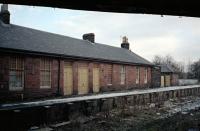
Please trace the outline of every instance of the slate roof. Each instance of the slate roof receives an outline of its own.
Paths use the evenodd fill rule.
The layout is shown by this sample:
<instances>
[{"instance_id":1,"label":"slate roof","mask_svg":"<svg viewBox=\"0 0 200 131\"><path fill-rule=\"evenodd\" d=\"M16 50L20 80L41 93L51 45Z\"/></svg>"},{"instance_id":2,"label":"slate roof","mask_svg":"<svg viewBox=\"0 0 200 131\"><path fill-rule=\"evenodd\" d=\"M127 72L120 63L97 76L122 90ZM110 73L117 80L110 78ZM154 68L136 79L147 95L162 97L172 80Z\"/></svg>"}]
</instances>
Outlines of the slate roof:
<instances>
[{"instance_id":1,"label":"slate roof","mask_svg":"<svg viewBox=\"0 0 200 131\"><path fill-rule=\"evenodd\" d=\"M174 73L174 71L172 67L168 65L164 64L159 66L161 66L161 73Z\"/></svg>"},{"instance_id":2,"label":"slate roof","mask_svg":"<svg viewBox=\"0 0 200 131\"><path fill-rule=\"evenodd\" d=\"M136 54L129 50L121 48L114 47L102 44L96 43L92 43L86 40L83 40L70 37L51 33L37 30L20 26L11 24L7 25L3 24L0 20L0 48L12 49L19 50L35 52L47 53L52 54L66 56L79 57L96 59L103 60L107 60L111 61L122 62L138 64L153 65L153 64Z\"/></svg>"}]
</instances>

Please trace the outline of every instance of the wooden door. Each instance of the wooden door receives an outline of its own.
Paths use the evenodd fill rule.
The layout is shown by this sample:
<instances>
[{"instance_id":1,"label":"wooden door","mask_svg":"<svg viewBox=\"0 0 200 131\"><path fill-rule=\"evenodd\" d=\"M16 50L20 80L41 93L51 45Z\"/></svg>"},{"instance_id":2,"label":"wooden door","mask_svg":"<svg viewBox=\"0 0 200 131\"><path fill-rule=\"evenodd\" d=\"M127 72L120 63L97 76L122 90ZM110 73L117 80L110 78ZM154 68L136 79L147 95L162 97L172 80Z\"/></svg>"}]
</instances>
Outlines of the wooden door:
<instances>
[{"instance_id":1,"label":"wooden door","mask_svg":"<svg viewBox=\"0 0 200 131\"><path fill-rule=\"evenodd\" d=\"M100 88L99 81L100 77L99 76L99 68L93 68L93 92L95 93L99 92L99 86Z\"/></svg>"},{"instance_id":2,"label":"wooden door","mask_svg":"<svg viewBox=\"0 0 200 131\"><path fill-rule=\"evenodd\" d=\"M88 71L87 67L79 67L78 70L78 94L87 94L89 89L88 88Z\"/></svg>"},{"instance_id":3,"label":"wooden door","mask_svg":"<svg viewBox=\"0 0 200 131\"><path fill-rule=\"evenodd\" d=\"M166 75L165 78L166 86L170 86L171 85L170 76L171 75Z\"/></svg>"},{"instance_id":4,"label":"wooden door","mask_svg":"<svg viewBox=\"0 0 200 131\"><path fill-rule=\"evenodd\" d=\"M73 92L73 72L71 63L69 63L65 62L64 65L64 95L71 95Z\"/></svg>"},{"instance_id":5,"label":"wooden door","mask_svg":"<svg viewBox=\"0 0 200 131\"><path fill-rule=\"evenodd\" d=\"M161 76L161 87L164 87L165 86L164 82L165 84L164 77L165 76Z\"/></svg>"}]
</instances>

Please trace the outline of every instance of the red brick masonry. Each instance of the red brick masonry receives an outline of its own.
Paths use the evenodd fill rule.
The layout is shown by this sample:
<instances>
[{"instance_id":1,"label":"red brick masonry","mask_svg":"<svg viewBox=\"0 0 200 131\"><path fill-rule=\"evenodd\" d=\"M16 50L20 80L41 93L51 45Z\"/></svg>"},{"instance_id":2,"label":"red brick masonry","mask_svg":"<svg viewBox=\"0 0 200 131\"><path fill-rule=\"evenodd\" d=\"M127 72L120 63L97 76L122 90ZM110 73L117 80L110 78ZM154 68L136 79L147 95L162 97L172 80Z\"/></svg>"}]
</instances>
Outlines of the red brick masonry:
<instances>
[{"instance_id":1,"label":"red brick masonry","mask_svg":"<svg viewBox=\"0 0 200 131\"><path fill-rule=\"evenodd\" d=\"M89 93L93 93L93 75L92 71L93 67L99 67L100 71L100 92L111 91L123 90L139 88L147 88L151 86L151 67L144 65L138 65L140 68L140 80L139 84L136 84L136 65L129 65L125 65L126 71L126 78L124 86L120 84L120 68L123 64L103 63L104 62L81 61L69 59L60 59L60 74L58 74L58 67L59 63L58 59L48 57L51 61L51 89L40 89L40 58L43 58L39 56L22 55L16 54L14 56L19 56L24 58L24 68L25 76L24 85L24 89L20 91L9 91L9 58L14 55L10 54L1 54L0 57L0 101L15 100L22 100L49 97L53 97L58 94L63 95L63 81L64 61L72 62L73 72L73 95L77 95L78 91L78 67L84 65L88 67ZM107 67L112 64L112 85L107 83L108 76L107 75L108 69ZM146 85L144 82L145 68L149 69L148 70L148 79ZM58 85L58 75L60 75L60 80Z\"/></svg>"}]
</instances>

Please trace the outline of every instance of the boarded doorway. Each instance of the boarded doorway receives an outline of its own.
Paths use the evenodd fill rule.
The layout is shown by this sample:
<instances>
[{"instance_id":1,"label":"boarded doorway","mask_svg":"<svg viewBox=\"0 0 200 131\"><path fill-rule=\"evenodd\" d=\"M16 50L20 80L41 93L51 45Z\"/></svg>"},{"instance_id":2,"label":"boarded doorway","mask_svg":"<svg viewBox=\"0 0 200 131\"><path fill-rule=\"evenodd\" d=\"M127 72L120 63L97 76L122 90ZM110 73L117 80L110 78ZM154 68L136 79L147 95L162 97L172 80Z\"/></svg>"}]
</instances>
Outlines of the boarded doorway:
<instances>
[{"instance_id":1,"label":"boarded doorway","mask_svg":"<svg viewBox=\"0 0 200 131\"><path fill-rule=\"evenodd\" d=\"M161 87L162 87L166 86L163 84L165 83L164 76L161 76Z\"/></svg>"},{"instance_id":2,"label":"boarded doorway","mask_svg":"<svg viewBox=\"0 0 200 131\"><path fill-rule=\"evenodd\" d=\"M171 85L171 81L170 77L171 79L170 75L166 75L165 78L166 86L170 86Z\"/></svg>"},{"instance_id":3,"label":"boarded doorway","mask_svg":"<svg viewBox=\"0 0 200 131\"><path fill-rule=\"evenodd\" d=\"M100 88L99 81L99 68L93 68L93 91L94 93L98 93L99 91L99 86Z\"/></svg>"},{"instance_id":4,"label":"boarded doorway","mask_svg":"<svg viewBox=\"0 0 200 131\"><path fill-rule=\"evenodd\" d=\"M88 92L88 67L79 67L78 70L78 94L87 94Z\"/></svg>"},{"instance_id":5,"label":"boarded doorway","mask_svg":"<svg viewBox=\"0 0 200 131\"><path fill-rule=\"evenodd\" d=\"M64 95L71 95L73 91L73 75L72 64L69 62L64 62Z\"/></svg>"}]
</instances>

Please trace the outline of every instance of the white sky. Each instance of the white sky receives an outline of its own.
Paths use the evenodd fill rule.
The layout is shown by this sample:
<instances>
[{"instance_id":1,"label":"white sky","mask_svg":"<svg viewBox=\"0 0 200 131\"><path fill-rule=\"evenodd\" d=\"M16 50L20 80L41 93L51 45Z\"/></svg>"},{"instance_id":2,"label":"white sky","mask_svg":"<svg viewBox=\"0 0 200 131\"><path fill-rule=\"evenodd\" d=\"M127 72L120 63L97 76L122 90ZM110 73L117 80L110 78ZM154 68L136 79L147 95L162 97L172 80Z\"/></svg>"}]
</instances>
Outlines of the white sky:
<instances>
[{"instance_id":1,"label":"white sky","mask_svg":"<svg viewBox=\"0 0 200 131\"><path fill-rule=\"evenodd\" d=\"M176 61L181 61L187 64L188 60L192 61L196 60L200 58L200 18L194 18L190 17L166 16L162 17L159 15L135 14L111 13L99 12L81 11L62 9L58 9L43 7L21 6L13 5L9 5L9 9L11 13L11 23L19 25L33 28L46 31L69 36L82 39L82 34L91 32L95 33L95 38L96 42L110 45L120 47L121 41L121 36L127 36L129 40L131 50L136 53L145 58L151 61L154 55L159 55L164 56L169 54L174 57Z\"/></svg>"}]
</instances>

